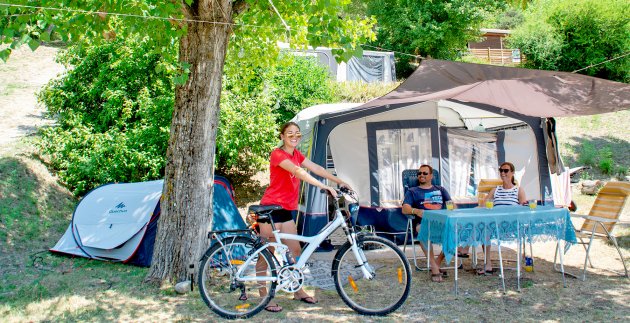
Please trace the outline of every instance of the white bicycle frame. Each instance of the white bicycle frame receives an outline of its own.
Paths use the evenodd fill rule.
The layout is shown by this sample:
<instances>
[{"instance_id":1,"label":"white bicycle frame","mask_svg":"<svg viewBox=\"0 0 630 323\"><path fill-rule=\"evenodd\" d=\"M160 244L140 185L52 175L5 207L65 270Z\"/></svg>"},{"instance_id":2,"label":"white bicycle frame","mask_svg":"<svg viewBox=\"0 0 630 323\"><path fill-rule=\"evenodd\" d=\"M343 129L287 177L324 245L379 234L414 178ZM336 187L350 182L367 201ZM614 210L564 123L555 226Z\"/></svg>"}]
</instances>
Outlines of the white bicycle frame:
<instances>
[{"instance_id":1,"label":"white bicycle frame","mask_svg":"<svg viewBox=\"0 0 630 323\"><path fill-rule=\"evenodd\" d=\"M311 237L307 237L300 235L283 233L278 230L273 231L275 241L281 241L281 239L294 240L308 243L308 246L303 251L298 261L293 266L300 269L304 268L310 257L321 243L335 230L341 226L347 233L347 224L341 212L337 209L334 220L326 226L316 235ZM262 276L250 277L242 277L243 270L249 266L257 254L270 247L274 247L282 251L282 255L289 247L281 242L269 242L256 250L252 255L248 257L243 266L240 267L235 276L238 281L278 281L277 277ZM348 238L351 245L351 249L358 262L358 266L362 271L365 279L371 280L374 276L373 272L367 263L365 256L362 251L358 247L356 243L356 233L352 232ZM278 289L285 287L281 285Z\"/></svg>"}]
</instances>

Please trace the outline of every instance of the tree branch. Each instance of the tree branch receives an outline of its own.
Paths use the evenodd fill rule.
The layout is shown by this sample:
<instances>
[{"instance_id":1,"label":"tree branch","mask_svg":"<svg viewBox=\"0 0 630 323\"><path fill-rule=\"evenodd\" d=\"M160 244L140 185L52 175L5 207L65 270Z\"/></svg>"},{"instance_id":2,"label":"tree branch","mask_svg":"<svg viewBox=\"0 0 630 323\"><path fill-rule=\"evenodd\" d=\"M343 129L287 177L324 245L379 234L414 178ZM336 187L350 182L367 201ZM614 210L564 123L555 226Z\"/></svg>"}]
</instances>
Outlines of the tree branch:
<instances>
[{"instance_id":1,"label":"tree branch","mask_svg":"<svg viewBox=\"0 0 630 323\"><path fill-rule=\"evenodd\" d=\"M232 8L233 16L236 16L249 9L249 5L246 0L234 0Z\"/></svg>"}]
</instances>

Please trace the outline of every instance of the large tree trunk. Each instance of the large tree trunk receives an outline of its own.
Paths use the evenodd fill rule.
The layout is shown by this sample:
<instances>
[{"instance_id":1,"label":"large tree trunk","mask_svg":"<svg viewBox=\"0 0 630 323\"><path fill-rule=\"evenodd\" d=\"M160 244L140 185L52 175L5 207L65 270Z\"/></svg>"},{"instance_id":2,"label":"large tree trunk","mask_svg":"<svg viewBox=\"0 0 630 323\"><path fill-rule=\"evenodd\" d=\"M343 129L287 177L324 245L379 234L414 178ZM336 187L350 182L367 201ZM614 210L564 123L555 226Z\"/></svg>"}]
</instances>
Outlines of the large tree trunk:
<instances>
[{"instance_id":1,"label":"large tree trunk","mask_svg":"<svg viewBox=\"0 0 630 323\"><path fill-rule=\"evenodd\" d=\"M161 209L162 214L159 221L152 263L147 279L153 281L173 281L178 282L186 279L189 265L197 263L208 244L207 234L212 217L212 174L217 129L222 77L226 51L231 29L228 25L199 22L189 22L187 34L180 41L180 61L190 64L189 78L184 86L177 86L174 113L171 125ZM230 23L232 18L231 0L199 0L193 2L192 6L184 9L188 19Z\"/></svg>"}]
</instances>

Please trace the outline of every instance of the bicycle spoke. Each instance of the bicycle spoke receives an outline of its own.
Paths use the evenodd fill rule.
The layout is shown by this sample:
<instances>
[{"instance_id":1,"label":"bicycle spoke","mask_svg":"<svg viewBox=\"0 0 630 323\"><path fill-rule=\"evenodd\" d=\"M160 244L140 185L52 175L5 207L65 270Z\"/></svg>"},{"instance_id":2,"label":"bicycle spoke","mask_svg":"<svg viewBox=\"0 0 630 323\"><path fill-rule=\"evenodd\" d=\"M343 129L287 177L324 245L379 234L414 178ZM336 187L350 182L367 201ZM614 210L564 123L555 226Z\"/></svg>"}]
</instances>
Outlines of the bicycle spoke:
<instances>
[{"instance_id":1,"label":"bicycle spoke","mask_svg":"<svg viewBox=\"0 0 630 323\"><path fill-rule=\"evenodd\" d=\"M358 264L349 244L343 247L336 258L333 267L334 280L339 294L346 304L361 314L374 315L385 315L395 310L403 304L407 297L410 289L411 279L409 265L404 256L397 247L386 240L376 237L365 237L360 246L367 262L364 267L373 275L372 279L367 279Z\"/></svg>"},{"instance_id":2,"label":"bicycle spoke","mask_svg":"<svg viewBox=\"0 0 630 323\"><path fill-rule=\"evenodd\" d=\"M200 293L208 306L216 313L226 318L247 318L262 310L274 295L275 282L269 281L255 281L263 277L275 277L275 266L272 262L270 253L265 250L247 263L247 259L252 251L253 242L250 238L229 238L223 245L215 244L203 258L199 276ZM235 274L242 268L241 279L236 279Z\"/></svg>"}]
</instances>

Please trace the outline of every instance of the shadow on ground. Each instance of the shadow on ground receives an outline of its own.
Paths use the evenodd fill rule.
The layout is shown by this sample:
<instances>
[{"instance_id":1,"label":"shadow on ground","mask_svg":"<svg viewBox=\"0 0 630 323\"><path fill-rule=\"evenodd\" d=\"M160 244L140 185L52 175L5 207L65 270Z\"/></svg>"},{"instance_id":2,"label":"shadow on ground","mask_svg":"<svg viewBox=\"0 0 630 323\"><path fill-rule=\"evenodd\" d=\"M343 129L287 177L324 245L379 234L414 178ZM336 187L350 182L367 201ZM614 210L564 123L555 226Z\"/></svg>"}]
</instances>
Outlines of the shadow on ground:
<instances>
[{"instance_id":1,"label":"shadow on ground","mask_svg":"<svg viewBox=\"0 0 630 323\"><path fill-rule=\"evenodd\" d=\"M574 144L565 143L565 147L574 153L563 157L565 164L573 167L578 166L594 166L589 172L593 172L596 168L599 176L602 171L599 164L606 158L608 153L610 154L609 158L613 161L611 169L612 173L607 175L616 175L621 170L625 170L626 176L630 167L630 142L625 140L609 136L603 137L594 137L586 135L582 137L575 136L568 139Z\"/></svg>"}]
</instances>

